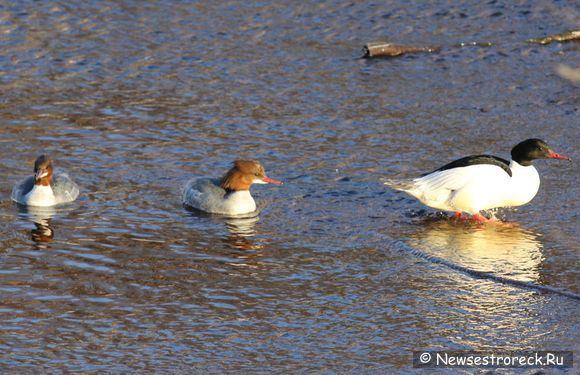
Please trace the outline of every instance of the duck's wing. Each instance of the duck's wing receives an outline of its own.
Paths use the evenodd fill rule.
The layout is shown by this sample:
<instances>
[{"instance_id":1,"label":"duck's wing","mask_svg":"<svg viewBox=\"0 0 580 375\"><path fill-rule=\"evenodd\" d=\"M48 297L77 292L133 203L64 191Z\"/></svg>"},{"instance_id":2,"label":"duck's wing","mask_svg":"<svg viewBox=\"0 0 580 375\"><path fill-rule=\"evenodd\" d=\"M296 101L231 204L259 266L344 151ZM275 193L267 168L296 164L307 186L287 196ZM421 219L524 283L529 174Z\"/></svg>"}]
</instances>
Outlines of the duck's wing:
<instances>
[{"instance_id":1,"label":"duck's wing","mask_svg":"<svg viewBox=\"0 0 580 375\"><path fill-rule=\"evenodd\" d=\"M52 186L53 192L58 203L65 203L74 201L79 195L80 190L77 184L65 173L56 173L53 178L53 182Z\"/></svg>"},{"instance_id":2,"label":"duck's wing","mask_svg":"<svg viewBox=\"0 0 580 375\"><path fill-rule=\"evenodd\" d=\"M217 202L225 197L226 191L219 186L219 181L215 179L205 178L193 178L187 182L183 189L182 196L183 203L194 208L203 209L206 204Z\"/></svg>"},{"instance_id":3,"label":"duck's wing","mask_svg":"<svg viewBox=\"0 0 580 375\"><path fill-rule=\"evenodd\" d=\"M511 178L512 172L509 166L510 165L509 161L505 160L505 159L490 155L472 155L456 160L445 165L432 172L426 173L421 176L423 177L429 175L433 173L448 170L476 165L491 165L496 166L500 168L506 172Z\"/></svg>"},{"instance_id":4,"label":"duck's wing","mask_svg":"<svg viewBox=\"0 0 580 375\"><path fill-rule=\"evenodd\" d=\"M502 167L495 164L483 163L438 170L414 180L414 186L412 194L425 200L440 201L449 199L450 195L455 193L460 190L466 188L473 189L474 187L478 190L487 188L494 189L501 186L508 182L511 177L505 171Z\"/></svg>"},{"instance_id":5,"label":"duck's wing","mask_svg":"<svg viewBox=\"0 0 580 375\"><path fill-rule=\"evenodd\" d=\"M30 176L15 185L12 191L11 195L11 199L16 202L20 203L24 203L23 197L27 194L33 189L35 181L35 176Z\"/></svg>"}]
</instances>

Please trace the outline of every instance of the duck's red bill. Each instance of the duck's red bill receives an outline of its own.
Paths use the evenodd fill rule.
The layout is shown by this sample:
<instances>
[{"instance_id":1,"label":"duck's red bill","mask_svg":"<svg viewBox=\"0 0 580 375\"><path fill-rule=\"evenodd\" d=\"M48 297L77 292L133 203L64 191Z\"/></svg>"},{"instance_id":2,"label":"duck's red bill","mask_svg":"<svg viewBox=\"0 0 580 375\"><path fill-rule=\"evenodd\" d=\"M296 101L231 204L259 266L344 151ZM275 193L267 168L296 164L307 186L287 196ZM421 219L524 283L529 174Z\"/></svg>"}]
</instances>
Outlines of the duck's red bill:
<instances>
[{"instance_id":1,"label":"duck's red bill","mask_svg":"<svg viewBox=\"0 0 580 375\"><path fill-rule=\"evenodd\" d=\"M47 171L43 169L38 171L35 174L35 179L37 180L42 178L48 175L48 171Z\"/></svg>"},{"instance_id":2,"label":"duck's red bill","mask_svg":"<svg viewBox=\"0 0 580 375\"><path fill-rule=\"evenodd\" d=\"M548 153L548 158L563 160L566 160L571 161L571 158L570 158L566 156L561 155L557 153L552 150L549 150Z\"/></svg>"},{"instance_id":3,"label":"duck's red bill","mask_svg":"<svg viewBox=\"0 0 580 375\"><path fill-rule=\"evenodd\" d=\"M264 177L262 180L267 183L278 185L282 185L283 184L282 181L277 180L269 178L270 177Z\"/></svg>"}]
</instances>

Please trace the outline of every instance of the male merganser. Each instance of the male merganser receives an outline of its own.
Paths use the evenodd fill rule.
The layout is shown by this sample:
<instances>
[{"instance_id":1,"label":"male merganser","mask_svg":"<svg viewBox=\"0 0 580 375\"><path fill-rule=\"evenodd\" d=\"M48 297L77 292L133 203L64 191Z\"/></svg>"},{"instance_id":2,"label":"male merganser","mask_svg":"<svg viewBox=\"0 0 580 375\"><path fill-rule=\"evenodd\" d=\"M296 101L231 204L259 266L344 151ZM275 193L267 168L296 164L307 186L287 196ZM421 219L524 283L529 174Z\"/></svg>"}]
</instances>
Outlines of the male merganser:
<instances>
[{"instance_id":1,"label":"male merganser","mask_svg":"<svg viewBox=\"0 0 580 375\"><path fill-rule=\"evenodd\" d=\"M412 180L388 180L385 184L394 189L405 192L419 200L427 206L446 211L455 211L457 217L461 217L462 212L471 214L474 219L480 221L488 221L479 211L495 208L519 206L530 202L534 197L539 189L540 181L539 174L532 164L535 159L552 159L571 160L570 158L560 155L551 150L545 142L539 139L528 139L515 146L511 152L511 161L488 155L478 155L465 157L452 162L434 171Z\"/></svg>"},{"instance_id":2,"label":"male merganser","mask_svg":"<svg viewBox=\"0 0 580 375\"><path fill-rule=\"evenodd\" d=\"M53 181L53 170L52 161L47 155L41 155L36 160L34 166L34 176L30 176L19 183L12 190L11 198L18 203L31 206L46 207L52 206L73 201L79 196L79 187L64 173L58 173L54 175L54 184Z\"/></svg>"},{"instance_id":3,"label":"male merganser","mask_svg":"<svg viewBox=\"0 0 580 375\"><path fill-rule=\"evenodd\" d=\"M203 178L199 179L192 179L188 181L184 188L182 198L184 204L199 210L211 213L230 215L239 215L256 211L256 205L254 200L249 191L251 185L255 183L262 184L271 184L282 185L281 181L275 180L267 177L263 167L258 161L250 160L237 160L233 162L233 167L220 179Z\"/></svg>"}]
</instances>

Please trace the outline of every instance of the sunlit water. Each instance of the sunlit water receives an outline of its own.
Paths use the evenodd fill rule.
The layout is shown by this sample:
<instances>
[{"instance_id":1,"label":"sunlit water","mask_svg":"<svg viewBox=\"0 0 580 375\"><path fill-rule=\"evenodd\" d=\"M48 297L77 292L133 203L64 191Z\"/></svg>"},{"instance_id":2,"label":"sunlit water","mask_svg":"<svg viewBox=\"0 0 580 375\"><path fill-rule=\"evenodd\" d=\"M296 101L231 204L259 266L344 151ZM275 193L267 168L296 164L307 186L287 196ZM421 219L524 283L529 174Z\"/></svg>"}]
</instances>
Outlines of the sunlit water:
<instances>
[{"instance_id":1,"label":"sunlit water","mask_svg":"<svg viewBox=\"0 0 580 375\"><path fill-rule=\"evenodd\" d=\"M340 2L287 3L199 2L20 2L0 5L0 119L2 178L0 186L0 363L4 371L21 372L56 369L84 372L264 372L410 372L412 349L519 349L578 350L578 300L475 278L391 247L392 240L468 268L578 293L578 166L560 161L537 161L543 185L532 203L519 209L500 212L513 226L484 226L448 219L381 185L381 177L413 177L461 156L486 152L508 158L511 146L531 136L546 139L557 152L577 158L579 89L555 75L556 64L578 62L578 44L528 45L526 39L578 27L578 8L571 2L406 3ZM239 156L260 159L270 176L285 181L284 186L257 186L252 189L261 211L257 217L230 219L188 211L180 203L180 187L194 175L220 176ZM9 200L13 185L31 172L34 159L45 151L80 184L82 196L73 204L46 212L22 209ZM359 60L362 44L376 40L444 47L441 53L382 60ZM491 48L452 48L457 42L494 42Z\"/></svg>"}]
</instances>

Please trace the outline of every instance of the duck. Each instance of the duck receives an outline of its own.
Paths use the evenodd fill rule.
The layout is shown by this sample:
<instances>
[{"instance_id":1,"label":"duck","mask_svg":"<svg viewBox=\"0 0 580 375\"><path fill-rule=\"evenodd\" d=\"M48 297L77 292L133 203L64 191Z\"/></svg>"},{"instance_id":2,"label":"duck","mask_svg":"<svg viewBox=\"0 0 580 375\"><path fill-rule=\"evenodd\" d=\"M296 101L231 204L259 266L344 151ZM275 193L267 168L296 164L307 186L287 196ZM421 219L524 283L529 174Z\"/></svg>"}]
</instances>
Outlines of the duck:
<instances>
[{"instance_id":1,"label":"duck","mask_svg":"<svg viewBox=\"0 0 580 375\"><path fill-rule=\"evenodd\" d=\"M461 218L463 214L469 214L474 220L483 222L491 220L481 214L481 211L497 208L521 206L530 202L538 192L540 184L540 178L538 172L532 164L534 160L543 159L555 159L572 161L569 157L561 155L553 151L544 140L533 138L522 141L512 148L510 161L491 155L478 155L468 156L451 162L431 172L424 174L417 178L406 180L389 179L383 183L393 189L404 192L417 199L425 205L439 210L455 212L456 218Z\"/></svg>"},{"instance_id":2,"label":"duck","mask_svg":"<svg viewBox=\"0 0 580 375\"><path fill-rule=\"evenodd\" d=\"M12 200L22 205L38 207L49 207L64 203L72 202L78 197L79 193L78 185L65 173L54 173L52 158L46 155L41 155L35 160L34 167L34 175L26 178L14 186L11 196Z\"/></svg>"},{"instance_id":3,"label":"duck","mask_svg":"<svg viewBox=\"0 0 580 375\"><path fill-rule=\"evenodd\" d=\"M252 184L267 184L282 185L281 181L267 177L264 168L260 162L255 160L234 160L232 166L222 178L193 178L187 182L183 189L182 196L182 201L185 206L209 213L233 216L247 214L256 211L256 204L250 192L250 188Z\"/></svg>"}]
</instances>

